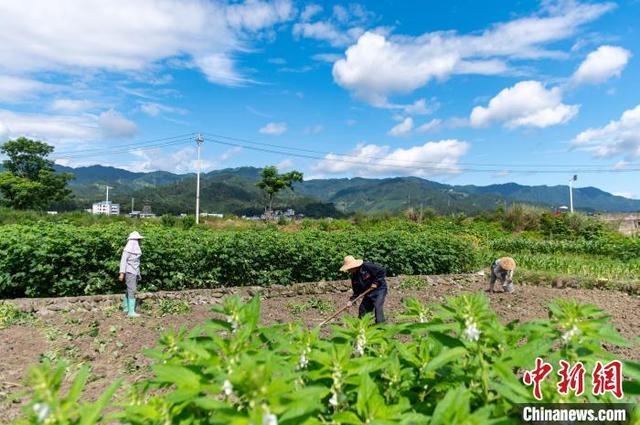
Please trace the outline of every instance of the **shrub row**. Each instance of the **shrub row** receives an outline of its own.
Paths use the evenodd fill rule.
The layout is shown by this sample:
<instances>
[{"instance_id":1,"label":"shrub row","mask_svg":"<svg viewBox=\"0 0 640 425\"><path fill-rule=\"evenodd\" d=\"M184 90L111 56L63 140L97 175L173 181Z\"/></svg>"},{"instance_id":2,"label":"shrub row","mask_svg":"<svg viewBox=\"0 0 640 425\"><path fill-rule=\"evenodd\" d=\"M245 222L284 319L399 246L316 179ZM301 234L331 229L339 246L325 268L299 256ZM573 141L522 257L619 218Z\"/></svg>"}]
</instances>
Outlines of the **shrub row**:
<instances>
[{"instance_id":1,"label":"shrub row","mask_svg":"<svg viewBox=\"0 0 640 425\"><path fill-rule=\"evenodd\" d=\"M602 238L591 240L580 239L578 240L535 240L524 238L502 238L494 240L489 243L490 248L497 251L516 252L520 252L552 254L577 254L600 255L614 257L621 260L640 259L640 239L622 238L615 240L611 240L608 238Z\"/></svg>"},{"instance_id":2,"label":"shrub row","mask_svg":"<svg viewBox=\"0 0 640 425\"><path fill-rule=\"evenodd\" d=\"M476 265L476 251L470 241L452 236L393 230L366 233L341 231L331 232L308 230L292 233L274 231L248 232L212 231L204 229L184 230L153 225L138 229L144 234L141 290L171 290L229 285L263 285L345 278L338 270L344 255L351 254L384 265L390 275L409 274L457 273L471 271ZM60 296L108 293L122 291L122 284L116 280L121 251L131 227L118 223L95 227L79 227L66 224L40 223L32 226L16 225L0 226L0 297L41 296Z\"/></svg>"}]
</instances>

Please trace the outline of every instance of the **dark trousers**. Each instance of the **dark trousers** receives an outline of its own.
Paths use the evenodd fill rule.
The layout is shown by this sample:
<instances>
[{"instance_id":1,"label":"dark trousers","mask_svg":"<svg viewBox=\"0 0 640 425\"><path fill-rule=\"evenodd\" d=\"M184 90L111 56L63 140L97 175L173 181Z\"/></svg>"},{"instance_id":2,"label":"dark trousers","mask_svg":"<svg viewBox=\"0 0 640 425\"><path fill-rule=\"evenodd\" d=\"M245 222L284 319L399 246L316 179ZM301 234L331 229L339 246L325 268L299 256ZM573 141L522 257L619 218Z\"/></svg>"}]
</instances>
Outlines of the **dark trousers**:
<instances>
[{"instance_id":1,"label":"dark trousers","mask_svg":"<svg viewBox=\"0 0 640 425\"><path fill-rule=\"evenodd\" d=\"M381 323L385 321L383 306L387 292L387 288L381 288L374 291L364 297L359 307L359 316L361 319L364 315L373 311L375 312L375 323Z\"/></svg>"}]
</instances>

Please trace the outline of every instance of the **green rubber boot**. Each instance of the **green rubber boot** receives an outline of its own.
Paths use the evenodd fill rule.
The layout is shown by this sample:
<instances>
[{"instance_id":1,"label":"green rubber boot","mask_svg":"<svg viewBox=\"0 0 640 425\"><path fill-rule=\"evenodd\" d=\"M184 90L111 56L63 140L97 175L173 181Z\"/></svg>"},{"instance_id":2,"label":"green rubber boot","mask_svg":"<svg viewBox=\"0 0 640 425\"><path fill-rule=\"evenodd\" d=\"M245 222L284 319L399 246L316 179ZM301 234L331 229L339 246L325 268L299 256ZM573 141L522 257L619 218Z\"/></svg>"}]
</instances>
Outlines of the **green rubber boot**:
<instances>
[{"instance_id":1,"label":"green rubber boot","mask_svg":"<svg viewBox=\"0 0 640 425\"><path fill-rule=\"evenodd\" d=\"M122 306L122 310L126 313L128 312L128 300L127 295L124 295Z\"/></svg>"},{"instance_id":2,"label":"green rubber boot","mask_svg":"<svg viewBox=\"0 0 640 425\"><path fill-rule=\"evenodd\" d=\"M139 315L135 312L136 302L135 298L131 299L127 299L128 305L128 317L133 317L131 318L139 317Z\"/></svg>"}]
</instances>

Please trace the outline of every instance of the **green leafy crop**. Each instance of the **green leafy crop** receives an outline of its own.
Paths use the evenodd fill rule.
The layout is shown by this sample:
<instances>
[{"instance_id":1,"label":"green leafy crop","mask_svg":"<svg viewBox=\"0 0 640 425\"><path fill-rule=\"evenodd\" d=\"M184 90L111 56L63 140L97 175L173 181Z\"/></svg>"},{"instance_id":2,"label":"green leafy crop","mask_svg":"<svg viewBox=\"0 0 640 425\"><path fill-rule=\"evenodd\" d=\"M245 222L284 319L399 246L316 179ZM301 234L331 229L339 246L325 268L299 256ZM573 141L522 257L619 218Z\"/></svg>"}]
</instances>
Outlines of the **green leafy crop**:
<instances>
[{"instance_id":1,"label":"green leafy crop","mask_svg":"<svg viewBox=\"0 0 640 425\"><path fill-rule=\"evenodd\" d=\"M476 266L476 255L471 242L455 236L396 230L362 232L305 230L292 233L266 230L257 232L212 231L198 228L187 230L176 227L149 225L136 228L143 234L140 290L178 290L188 288L215 287L222 285L264 285L339 279L345 278L339 271L342 258L349 253L386 266L390 275L450 273L470 271ZM116 279L121 251L132 228L119 223L88 227L43 222L33 225L0 225L0 297L41 296L60 296L122 292L123 284Z\"/></svg>"},{"instance_id":2,"label":"green leafy crop","mask_svg":"<svg viewBox=\"0 0 640 425\"><path fill-rule=\"evenodd\" d=\"M173 331L164 335L156 348L147 352L153 361L153 377L137 382L127 399L106 409L111 413L103 420L132 424L267 424L272 425L317 424L467 424L512 423L517 417L516 403L535 402L531 390L521 382L522 371L533 368L536 356L556 365L560 359L583 361L588 370L597 360L605 361L614 357L601 347L628 344L610 325L604 313L593 306L566 301L555 302L549 308L550 319L502 325L483 294L468 294L448 299L443 305L424 306L414 299L407 300L402 323L373 326L369 316L362 319L346 318L343 326L333 326L328 336L322 338L318 328L309 329L298 323L259 325L260 306L258 297L245 304L236 297L226 298L222 305L214 308L215 318L191 330ZM26 409L29 423L41 423L36 416L41 415L52 424L73 423L84 407L72 408L68 400L77 401L85 375L76 378L67 396L60 392L60 371L45 364L32 372L33 399ZM617 401L609 394L598 397L592 395L588 384L584 395L559 395L556 389L559 377L552 373L541 387L547 402ZM625 401L633 401L639 394L640 364L625 361ZM101 421L104 402L112 393L111 387L99 400L92 417Z\"/></svg>"}]
</instances>

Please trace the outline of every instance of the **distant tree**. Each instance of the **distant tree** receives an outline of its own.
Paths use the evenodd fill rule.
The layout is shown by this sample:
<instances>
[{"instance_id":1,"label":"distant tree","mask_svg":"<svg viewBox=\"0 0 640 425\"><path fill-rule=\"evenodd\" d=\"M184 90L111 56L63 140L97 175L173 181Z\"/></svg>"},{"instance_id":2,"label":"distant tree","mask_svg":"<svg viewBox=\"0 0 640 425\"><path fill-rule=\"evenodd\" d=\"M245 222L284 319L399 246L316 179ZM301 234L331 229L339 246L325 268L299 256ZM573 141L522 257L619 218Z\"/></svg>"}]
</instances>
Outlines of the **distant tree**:
<instances>
[{"instance_id":1,"label":"distant tree","mask_svg":"<svg viewBox=\"0 0 640 425\"><path fill-rule=\"evenodd\" d=\"M71 192L67 187L68 181L72 179L73 175L69 173L55 173L53 166L54 162L46 158L54 151L53 147L43 142L33 140L23 137L14 140L7 141L0 148L0 152L8 157L3 163L5 171L0 173L0 192L4 204L16 209L44 209L53 202L60 202L68 199Z\"/></svg>"},{"instance_id":2,"label":"distant tree","mask_svg":"<svg viewBox=\"0 0 640 425\"><path fill-rule=\"evenodd\" d=\"M267 166L261 171L260 175L262 180L257 183L257 186L263 190L267 198L268 204L267 211L270 216L272 213L273 199L277 193L286 188L293 190L293 183L303 181L303 174L300 172L295 170L284 174L279 174L277 168L274 166Z\"/></svg>"}]
</instances>

